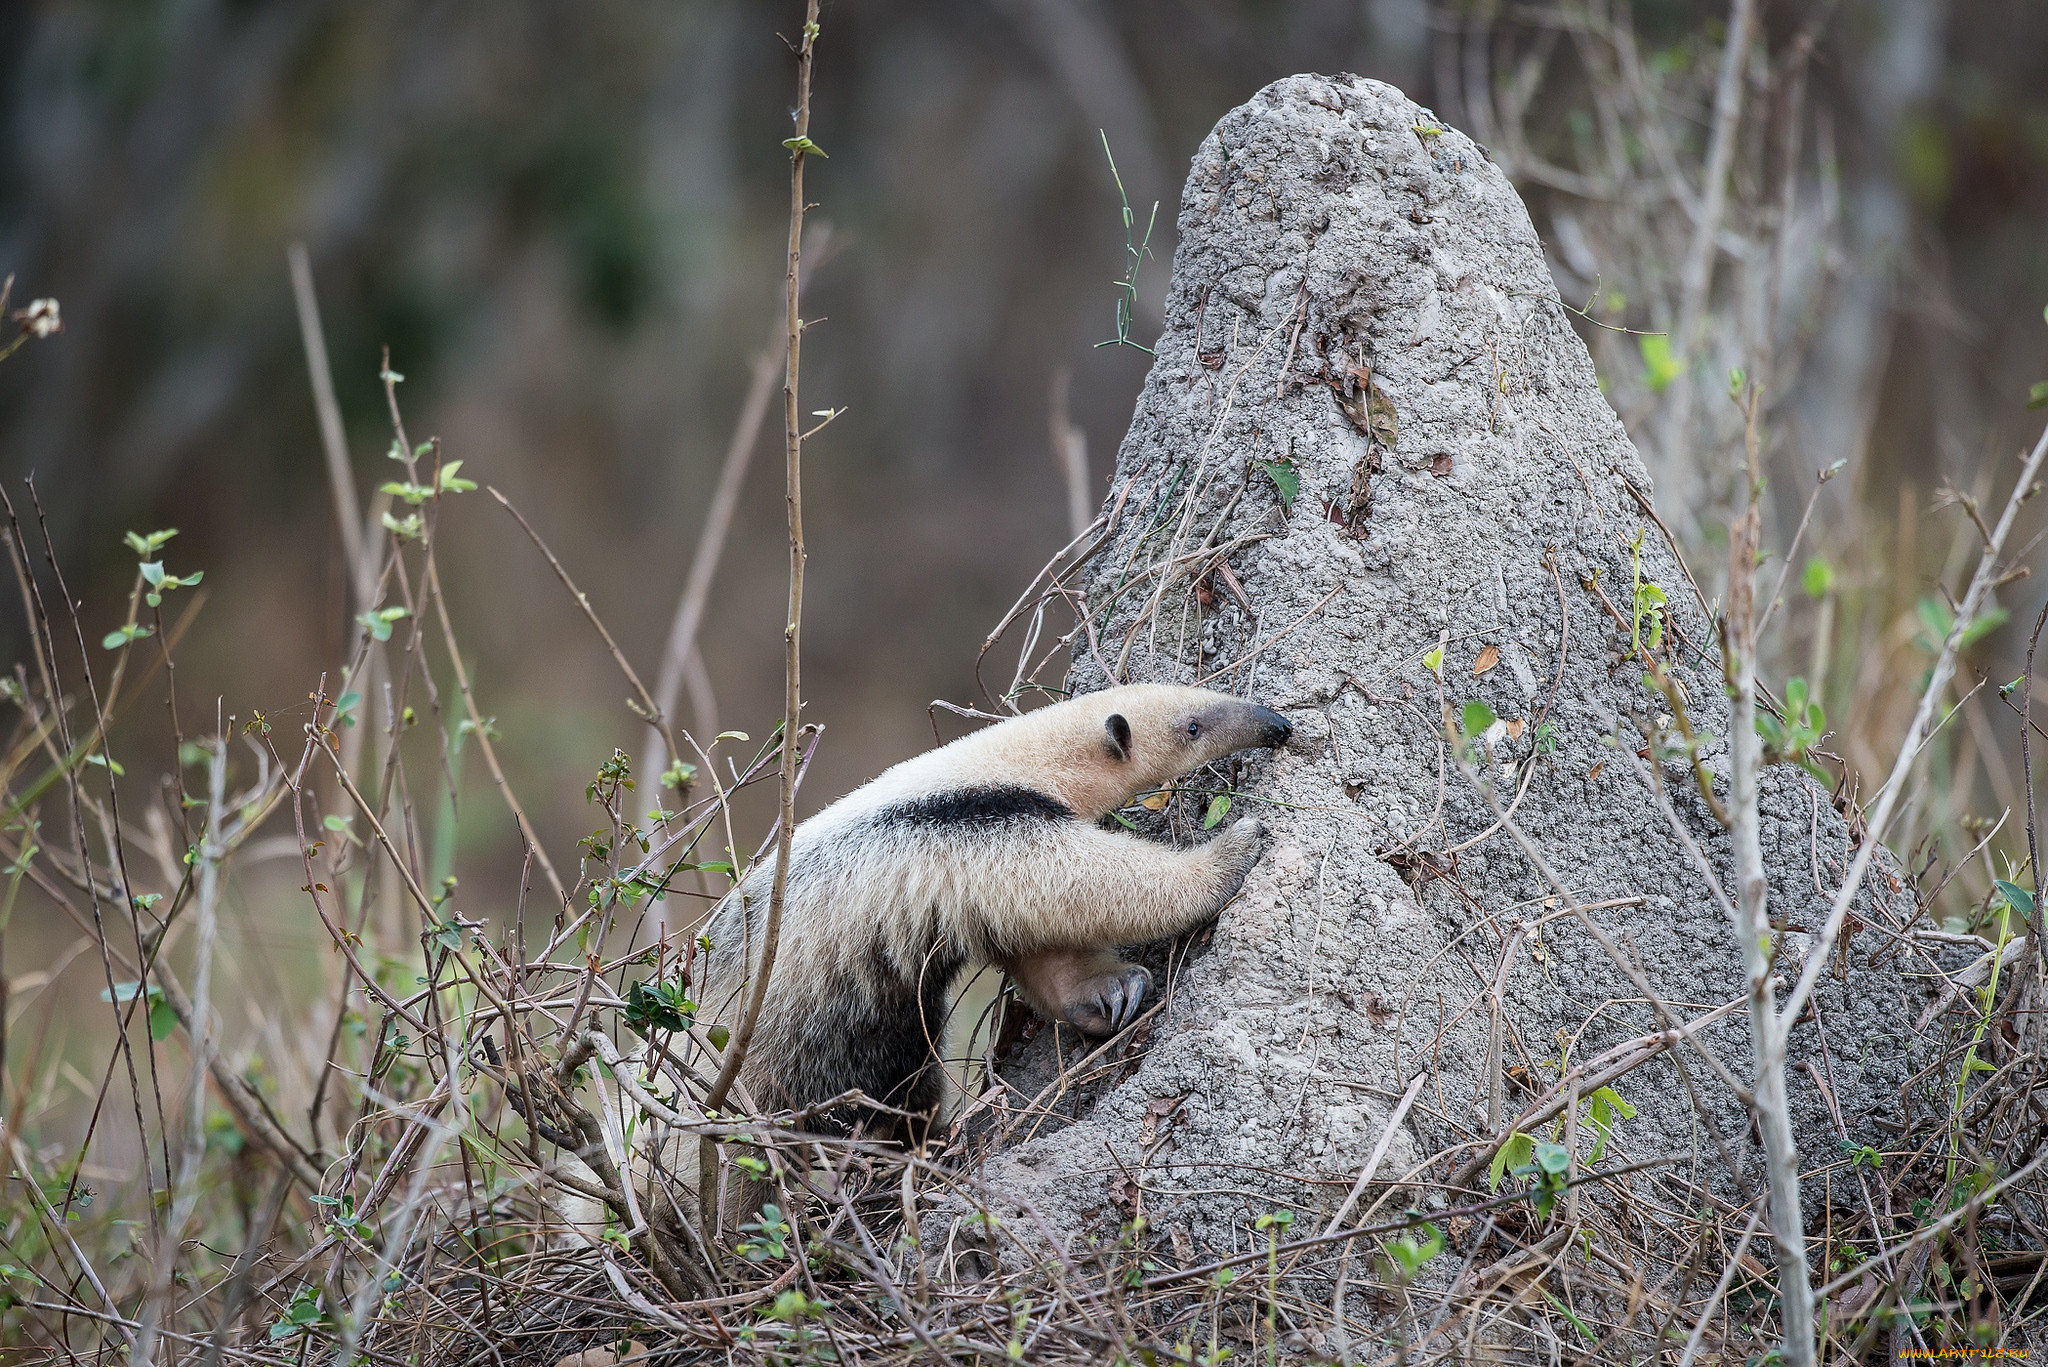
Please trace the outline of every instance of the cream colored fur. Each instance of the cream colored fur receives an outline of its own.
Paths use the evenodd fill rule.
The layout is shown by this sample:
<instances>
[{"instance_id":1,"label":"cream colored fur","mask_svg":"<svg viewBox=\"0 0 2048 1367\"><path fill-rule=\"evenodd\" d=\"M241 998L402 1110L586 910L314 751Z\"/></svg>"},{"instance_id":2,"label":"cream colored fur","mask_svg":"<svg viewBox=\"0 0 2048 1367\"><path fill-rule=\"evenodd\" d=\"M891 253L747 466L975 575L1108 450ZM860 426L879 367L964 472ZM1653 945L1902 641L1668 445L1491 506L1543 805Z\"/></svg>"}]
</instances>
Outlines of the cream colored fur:
<instances>
[{"instance_id":1,"label":"cream colored fur","mask_svg":"<svg viewBox=\"0 0 2048 1367\"><path fill-rule=\"evenodd\" d=\"M933 1008L985 964L1010 969L1033 1006L1051 1017L1122 1023L1147 980L1107 951L1178 934L1214 916L1256 860L1261 828L1245 818L1202 846L1180 849L1096 824L1111 812L1205 762L1286 737L1286 723L1263 708L1204 689L1134 684L1071 699L986 728L894 767L798 826L777 959L744 1077L763 1104L802 1106L873 1080L849 1075L829 1059L849 1031L885 1029L907 1012L921 1021L926 1056L939 1051L954 1011ZM736 1028L747 979L758 963L774 859L762 858L706 926L713 945L698 989L705 1016ZM1039 794L1066 813L957 824L900 814L946 811L953 794ZM1103 995L1104 1017L1057 994ZM914 1109L932 1098L921 1090L885 1100ZM1111 717L1123 718L1127 740L1119 756Z\"/></svg>"},{"instance_id":2,"label":"cream colored fur","mask_svg":"<svg viewBox=\"0 0 2048 1367\"><path fill-rule=\"evenodd\" d=\"M977 1036L1006 973L1039 1013L1099 1034L1129 1022L1150 983L1144 969L1120 962L1112 948L1160 939L1199 926L1222 909L1258 856L1259 823L1243 818L1206 843L1184 850L1097 824L1136 797L1218 757L1285 741L1286 721L1248 702L1194 687L1135 685L1083 695L989 727L898 765L803 823L796 830L776 967L741 1081L750 1097L768 1108L807 1106L856 1087L885 1092L876 1076L897 1079L900 1093L877 1098L904 1110L942 1113L979 1085ZM775 860L758 861L706 922L712 949L699 960L694 1064L707 1073L719 1063L707 1036L713 1023L735 1030L758 957ZM615 1163L639 1170L642 1193L654 1138L649 1121L627 1142L638 1109L611 1092L605 1135ZM605 1211L566 1192L559 1204L578 1236L595 1239L604 1230ZM696 1168L679 1140L663 1158L687 1188ZM566 1153L564 1168L589 1182L589 1169ZM1020 809L1007 819L985 819L1007 801Z\"/></svg>"}]
</instances>

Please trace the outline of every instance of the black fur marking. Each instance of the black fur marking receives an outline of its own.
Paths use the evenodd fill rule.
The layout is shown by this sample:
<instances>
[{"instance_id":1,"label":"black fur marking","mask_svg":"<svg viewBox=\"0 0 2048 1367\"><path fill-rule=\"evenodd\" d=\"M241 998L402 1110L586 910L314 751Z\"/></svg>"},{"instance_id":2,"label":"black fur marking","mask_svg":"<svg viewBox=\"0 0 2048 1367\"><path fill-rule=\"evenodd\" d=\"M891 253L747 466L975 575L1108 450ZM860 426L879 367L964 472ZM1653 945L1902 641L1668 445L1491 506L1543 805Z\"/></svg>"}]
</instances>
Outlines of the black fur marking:
<instances>
[{"instance_id":1,"label":"black fur marking","mask_svg":"<svg viewBox=\"0 0 2048 1367\"><path fill-rule=\"evenodd\" d=\"M877 948L868 959L866 984L842 980L825 994L838 1000L862 1002L862 1011L839 1030L808 1041L800 1069L811 1081L797 1089L813 1094L792 1099L798 1102L814 1102L851 1085L889 1106L916 1113L934 1111L941 1099L943 1076L934 1064L935 1048L944 1038L948 988L964 962L957 953L935 953L916 977L901 973ZM822 1132L842 1131L862 1121L872 1133L896 1134L902 1122L883 1113L853 1107L811 1122ZM831 1079L831 1091L824 1091L825 1079Z\"/></svg>"},{"instance_id":2,"label":"black fur marking","mask_svg":"<svg viewBox=\"0 0 2048 1367\"><path fill-rule=\"evenodd\" d=\"M1066 805L1041 792L1021 786L999 785L950 790L887 807L877 814L877 824L903 823L918 826L981 829L994 829L1028 821L1051 821L1071 818L1075 814Z\"/></svg>"}]
</instances>

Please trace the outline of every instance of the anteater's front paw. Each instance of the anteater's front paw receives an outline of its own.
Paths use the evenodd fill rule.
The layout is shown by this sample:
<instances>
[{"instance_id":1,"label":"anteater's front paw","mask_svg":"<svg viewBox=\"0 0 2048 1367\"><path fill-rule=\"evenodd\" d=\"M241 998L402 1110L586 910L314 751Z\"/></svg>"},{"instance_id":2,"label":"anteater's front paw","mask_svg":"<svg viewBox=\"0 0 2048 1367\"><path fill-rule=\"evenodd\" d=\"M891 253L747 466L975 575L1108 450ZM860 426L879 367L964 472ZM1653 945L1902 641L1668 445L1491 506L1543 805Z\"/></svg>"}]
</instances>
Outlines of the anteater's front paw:
<instances>
[{"instance_id":1,"label":"anteater's front paw","mask_svg":"<svg viewBox=\"0 0 2048 1367\"><path fill-rule=\"evenodd\" d=\"M1245 817L1238 820L1212 842L1217 858L1226 875L1226 885L1232 895L1258 860L1264 836L1263 824L1255 817Z\"/></svg>"},{"instance_id":2,"label":"anteater's front paw","mask_svg":"<svg viewBox=\"0 0 2048 1367\"><path fill-rule=\"evenodd\" d=\"M1112 1035L1135 1019L1151 984L1151 975L1143 966L1119 963L1114 971L1081 981L1064 1004L1064 1015L1068 1023L1092 1037Z\"/></svg>"}]
</instances>

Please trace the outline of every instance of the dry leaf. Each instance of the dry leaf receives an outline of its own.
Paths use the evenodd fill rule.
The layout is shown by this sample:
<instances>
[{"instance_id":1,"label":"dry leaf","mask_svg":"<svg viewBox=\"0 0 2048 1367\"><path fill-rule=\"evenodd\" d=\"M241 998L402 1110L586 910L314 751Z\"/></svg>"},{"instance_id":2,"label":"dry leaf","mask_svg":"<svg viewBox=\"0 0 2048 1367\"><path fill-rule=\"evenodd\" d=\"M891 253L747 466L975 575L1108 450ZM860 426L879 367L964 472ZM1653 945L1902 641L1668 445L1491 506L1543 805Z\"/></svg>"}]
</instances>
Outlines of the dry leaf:
<instances>
[{"instance_id":1,"label":"dry leaf","mask_svg":"<svg viewBox=\"0 0 2048 1367\"><path fill-rule=\"evenodd\" d=\"M1431 457L1429 464L1429 468L1432 474L1441 477L1448 477L1452 472L1453 467L1452 458L1448 452L1441 452Z\"/></svg>"},{"instance_id":2,"label":"dry leaf","mask_svg":"<svg viewBox=\"0 0 2048 1367\"><path fill-rule=\"evenodd\" d=\"M607 1347L592 1347L560 1358L554 1367L630 1367L634 1364L646 1364L651 1352L644 1343L638 1340L628 1340L619 1352Z\"/></svg>"},{"instance_id":3,"label":"dry leaf","mask_svg":"<svg viewBox=\"0 0 2048 1367\"><path fill-rule=\"evenodd\" d=\"M1488 644L1479 652L1471 671L1474 677L1482 676L1498 666L1500 659L1500 650L1496 645Z\"/></svg>"},{"instance_id":4,"label":"dry leaf","mask_svg":"<svg viewBox=\"0 0 2048 1367\"><path fill-rule=\"evenodd\" d=\"M1508 734L1511 739L1520 739L1526 727L1526 719L1513 719L1505 722Z\"/></svg>"},{"instance_id":5,"label":"dry leaf","mask_svg":"<svg viewBox=\"0 0 2048 1367\"><path fill-rule=\"evenodd\" d=\"M1244 610L1248 613L1253 612L1248 596L1226 561L1220 561L1215 572L1220 575L1226 587Z\"/></svg>"},{"instance_id":6,"label":"dry leaf","mask_svg":"<svg viewBox=\"0 0 2048 1367\"><path fill-rule=\"evenodd\" d=\"M1586 775L1588 779L1593 779L1599 777L1605 767L1606 762L1604 759L1597 762L1589 768Z\"/></svg>"},{"instance_id":7,"label":"dry leaf","mask_svg":"<svg viewBox=\"0 0 2048 1367\"><path fill-rule=\"evenodd\" d=\"M1342 521L1348 534L1358 538L1364 536L1364 525L1371 512L1370 476L1382 472L1383 463L1378 447L1369 445L1367 450L1354 465L1348 500Z\"/></svg>"},{"instance_id":8,"label":"dry leaf","mask_svg":"<svg viewBox=\"0 0 2048 1367\"><path fill-rule=\"evenodd\" d=\"M1174 793L1169 789L1164 789L1146 796L1140 800L1140 805L1149 811L1156 812L1163 810L1171 800Z\"/></svg>"},{"instance_id":9,"label":"dry leaf","mask_svg":"<svg viewBox=\"0 0 2048 1367\"><path fill-rule=\"evenodd\" d=\"M555 1367L627 1367L631 1364L643 1364L648 1360L649 1351L645 1344L637 1340L630 1340L623 1347L624 1357L610 1348L594 1347L564 1356L556 1362Z\"/></svg>"},{"instance_id":10,"label":"dry leaf","mask_svg":"<svg viewBox=\"0 0 2048 1367\"><path fill-rule=\"evenodd\" d=\"M1192 1265L1195 1260L1195 1251L1190 1233L1184 1226L1174 1225L1169 1227L1170 1238L1177 1261L1184 1267Z\"/></svg>"},{"instance_id":11,"label":"dry leaf","mask_svg":"<svg viewBox=\"0 0 2048 1367\"><path fill-rule=\"evenodd\" d=\"M1157 1138L1161 1130L1186 1099L1186 1093L1178 1096L1152 1099L1146 1103L1140 1136L1140 1147L1149 1149Z\"/></svg>"},{"instance_id":12,"label":"dry leaf","mask_svg":"<svg viewBox=\"0 0 2048 1367\"><path fill-rule=\"evenodd\" d=\"M1398 425L1394 405L1376 381L1368 380L1366 387L1366 407L1370 435L1389 450L1394 448L1398 434Z\"/></svg>"},{"instance_id":13,"label":"dry leaf","mask_svg":"<svg viewBox=\"0 0 2048 1367\"><path fill-rule=\"evenodd\" d=\"M1330 381L1331 388L1340 408L1358 432L1388 450L1394 449L1398 435L1398 422L1394 404L1374 378L1370 366L1354 366L1346 372L1341 382Z\"/></svg>"}]
</instances>

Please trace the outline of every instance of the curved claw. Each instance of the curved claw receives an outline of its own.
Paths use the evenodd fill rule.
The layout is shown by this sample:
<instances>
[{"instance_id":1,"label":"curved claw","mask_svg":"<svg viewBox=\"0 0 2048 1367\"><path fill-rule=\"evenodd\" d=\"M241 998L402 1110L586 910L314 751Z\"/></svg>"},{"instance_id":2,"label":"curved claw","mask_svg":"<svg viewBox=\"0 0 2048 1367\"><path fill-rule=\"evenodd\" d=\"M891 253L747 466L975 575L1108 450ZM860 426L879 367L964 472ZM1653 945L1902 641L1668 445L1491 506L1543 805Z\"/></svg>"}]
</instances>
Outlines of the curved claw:
<instances>
[{"instance_id":1,"label":"curved claw","mask_svg":"<svg viewBox=\"0 0 2048 1367\"><path fill-rule=\"evenodd\" d=\"M1120 965L1117 971L1099 976L1083 983L1064 1011L1068 1022L1085 1033L1095 1036L1106 1036L1118 1032L1135 1020L1151 985L1151 974L1140 965Z\"/></svg>"}]
</instances>

